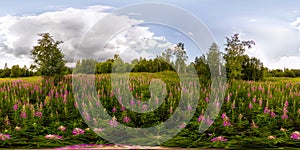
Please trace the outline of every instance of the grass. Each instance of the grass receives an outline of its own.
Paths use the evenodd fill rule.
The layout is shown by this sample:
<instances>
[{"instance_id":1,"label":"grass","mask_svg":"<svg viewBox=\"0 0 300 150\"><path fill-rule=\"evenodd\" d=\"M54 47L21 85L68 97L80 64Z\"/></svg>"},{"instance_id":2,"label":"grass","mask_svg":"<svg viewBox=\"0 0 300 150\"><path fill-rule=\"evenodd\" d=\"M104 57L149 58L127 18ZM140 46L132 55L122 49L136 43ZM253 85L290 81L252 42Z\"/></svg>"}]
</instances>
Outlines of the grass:
<instances>
[{"instance_id":1,"label":"grass","mask_svg":"<svg viewBox=\"0 0 300 150\"><path fill-rule=\"evenodd\" d=\"M266 81L276 81L274 82L279 81L287 81L296 82L300 82L300 77L293 78L287 77L270 77L266 78Z\"/></svg>"},{"instance_id":2,"label":"grass","mask_svg":"<svg viewBox=\"0 0 300 150\"><path fill-rule=\"evenodd\" d=\"M34 82L32 81L37 81L41 79L41 76L34 76L32 77L26 77L12 78L0 78L0 82L5 81L3 82L9 81L20 80L32 82L30 81Z\"/></svg>"}]
</instances>

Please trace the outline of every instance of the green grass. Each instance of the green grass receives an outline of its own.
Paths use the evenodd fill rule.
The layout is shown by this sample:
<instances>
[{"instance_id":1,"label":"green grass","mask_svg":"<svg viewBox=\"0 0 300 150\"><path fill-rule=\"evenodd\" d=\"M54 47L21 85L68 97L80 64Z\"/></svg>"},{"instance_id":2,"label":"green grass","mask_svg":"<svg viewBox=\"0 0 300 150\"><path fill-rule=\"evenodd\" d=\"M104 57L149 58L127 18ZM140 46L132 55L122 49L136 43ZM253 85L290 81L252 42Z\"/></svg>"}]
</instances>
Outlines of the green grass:
<instances>
[{"instance_id":1,"label":"green grass","mask_svg":"<svg viewBox=\"0 0 300 150\"><path fill-rule=\"evenodd\" d=\"M26 77L12 78L0 78L0 82L3 81L5 82L6 81L23 80L26 81L37 81L41 79L41 76L34 76L32 77Z\"/></svg>"},{"instance_id":2,"label":"green grass","mask_svg":"<svg viewBox=\"0 0 300 150\"><path fill-rule=\"evenodd\" d=\"M287 81L296 82L300 82L300 77L295 78L285 77L270 77L266 78L266 81L276 81L274 82L279 81Z\"/></svg>"}]
</instances>

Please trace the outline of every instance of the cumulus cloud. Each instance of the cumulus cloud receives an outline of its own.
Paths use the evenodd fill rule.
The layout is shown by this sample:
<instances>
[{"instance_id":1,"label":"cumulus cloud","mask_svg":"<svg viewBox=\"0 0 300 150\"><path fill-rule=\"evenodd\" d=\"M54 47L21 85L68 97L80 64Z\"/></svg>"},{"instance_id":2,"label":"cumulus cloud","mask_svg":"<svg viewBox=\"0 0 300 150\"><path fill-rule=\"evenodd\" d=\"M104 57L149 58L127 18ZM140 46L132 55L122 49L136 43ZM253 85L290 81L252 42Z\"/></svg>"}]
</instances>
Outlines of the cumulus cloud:
<instances>
[{"instance_id":1,"label":"cumulus cloud","mask_svg":"<svg viewBox=\"0 0 300 150\"><path fill-rule=\"evenodd\" d=\"M117 53L123 53L124 58L142 57L146 57L159 52L148 50L151 49L160 49L160 51L171 45L173 45L163 37L157 36L147 27L137 26L133 27L130 25L141 23L144 21L132 19L127 16L110 16L110 22L105 27L101 26L102 29L105 28L105 32L101 31L97 31L97 27L93 26L100 20L109 14L108 11L114 8L107 6L92 6L84 9L66 8L51 12L47 12L35 15L23 16L11 16L11 15L0 17L0 54L17 58L29 59L32 47L37 44L38 34L48 32L53 36L55 40L60 40L64 42L60 47L65 55L66 60L70 63L74 62L75 52L82 58L92 58L100 60L105 60ZM119 33L111 33L120 26L132 27L125 30ZM115 34L111 39L107 41L106 45L98 45L99 41L103 40L107 40L108 35L112 35ZM129 49L136 52L129 53L125 51ZM125 55L136 54L129 57ZM104 46L106 49L99 49Z\"/></svg>"},{"instance_id":2,"label":"cumulus cloud","mask_svg":"<svg viewBox=\"0 0 300 150\"><path fill-rule=\"evenodd\" d=\"M299 68L300 66L295 64L296 60L300 56L298 50L300 46L300 37L298 33L300 30L300 17L297 22L290 23L284 20L262 17L249 18L249 17L235 17L231 18L226 18L226 23L219 27L224 30L229 28L227 26L234 26L232 33L240 33L242 40L254 40L256 44L253 48L245 52L251 56L259 58L264 64L266 66L271 69L281 68ZM224 22L224 20L221 21Z\"/></svg>"}]
</instances>

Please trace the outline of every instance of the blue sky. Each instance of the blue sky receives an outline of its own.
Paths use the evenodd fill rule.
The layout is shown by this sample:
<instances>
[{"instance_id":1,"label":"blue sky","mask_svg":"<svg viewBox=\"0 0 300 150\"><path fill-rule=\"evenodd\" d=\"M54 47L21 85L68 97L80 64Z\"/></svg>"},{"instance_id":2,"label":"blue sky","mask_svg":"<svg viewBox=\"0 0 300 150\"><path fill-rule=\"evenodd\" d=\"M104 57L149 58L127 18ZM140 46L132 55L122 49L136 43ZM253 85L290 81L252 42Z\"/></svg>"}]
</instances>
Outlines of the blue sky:
<instances>
[{"instance_id":1,"label":"blue sky","mask_svg":"<svg viewBox=\"0 0 300 150\"><path fill-rule=\"evenodd\" d=\"M252 49L247 51L248 55L257 57L268 67L272 69L279 68L300 68L300 53L299 49L300 45L300 2L295 0L283 1L285 0L269 0L261 1L257 0L251 1L223 0L187 0L183 1L175 0L170 1L162 0L153 0L148 2L159 2L174 5L182 8L194 15L199 19L207 26L214 36L222 50L225 42L225 37L233 35L235 33L240 33L241 39L248 40L253 40L257 43ZM78 36L71 41L67 41L63 48L67 49L65 55L72 54L76 44L74 41L79 41L84 34L74 33L79 29L74 29L70 30L64 34L59 34L61 30L76 26L86 28L91 27L95 20L101 18L89 13L95 13L99 16L106 14L112 10L116 9L137 3L141 3L145 1L130 0L126 1L116 0L91 0L87 1L77 0L45 0L41 1L35 0L27 0L26 2L18 0L13 0L9 1L2 1L0 7L0 68L7 61L9 66L16 64L27 65L31 63L28 54L37 37L35 32L48 31L52 31L55 38L69 40L72 35L72 37ZM188 39L184 39L172 30L153 26L147 29L141 28L130 32L139 32L147 35L148 39L147 44L151 39L162 40L166 43L173 44L179 41L185 42L186 48L190 53L190 59L194 58L194 55L202 55L195 52L196 47ZM119 41L123 38L121 36L113 42L125 46L127 45ZM102 55L102 59L111 55L109 51L106 55ZM100 6L110 6L110 9L99 7ZM86 17L81 18L80 13L85 14ZM99 6L97 8L91 9L92 6ZM54 20L53 23L49 22L50 18ZM94 10L101 9L101 12ZM87 24L82 24L80 20ZM188 21L183 23L188 25ZM68 60L72 61L71 56ZM78 14L78 20L75 19ZM83 32L87 30L79 30ZM132 39L139 37L135 36ZM73 20L67 18L73 18Z\"/></svg>"}]
</instances>

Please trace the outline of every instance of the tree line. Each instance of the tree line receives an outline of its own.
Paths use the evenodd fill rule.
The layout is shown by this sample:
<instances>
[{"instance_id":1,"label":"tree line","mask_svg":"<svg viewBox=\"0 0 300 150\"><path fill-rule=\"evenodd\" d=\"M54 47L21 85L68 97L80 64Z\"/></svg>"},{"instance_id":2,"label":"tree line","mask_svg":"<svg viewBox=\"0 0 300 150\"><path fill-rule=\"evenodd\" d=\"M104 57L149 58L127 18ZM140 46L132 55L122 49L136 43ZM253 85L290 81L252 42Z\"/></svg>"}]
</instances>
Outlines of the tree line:
<instances>
[{"instance_id":1,"label":"tree line","mask_svg":"<svg viewBox=\"0 0 300 150\"><path fill-rule=\"evenodd\" d=\"M131 62L124 62L118 54L115 54L114 57L102 62L98 62L93 59L83 59L77 62L75 68L66 67L63 52L58 48L62 41L55 41L49 33L38 34L41 37L38 41L38 45L34 46L30 53L35 63L28 68L25 66L21 68L18 64L8 68L6 63L4 69L0 69L0 77L14 77L43 76L47 78L52 77L59 79L68 74L75 73L85 73L90 74L94 73L99 74L117 72L157 72L168 71L187 72L185 73L193 72L194 68L199 76L206 78L219 75L226 69L226 73L227 79L246 80L264 80L265 77L295 77L300 76L300 70L292 70L286 69L282 70L278 69L274 70L270 70L257 58L248 56L245 52L253 46L255 42L251 40L245 41L240 40L238 33L230 37L226 37L225 49L224 53L220 52L220 49L216 43L212 43L207 54L195 57L194 61L187 64L188 57L183 43L179 43L172 49L168 48L161 54L152 59L141 58L132 60Z\"/></svg>"}]
</instances>

